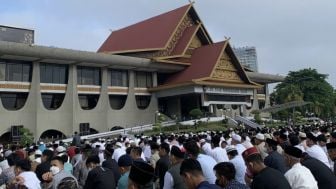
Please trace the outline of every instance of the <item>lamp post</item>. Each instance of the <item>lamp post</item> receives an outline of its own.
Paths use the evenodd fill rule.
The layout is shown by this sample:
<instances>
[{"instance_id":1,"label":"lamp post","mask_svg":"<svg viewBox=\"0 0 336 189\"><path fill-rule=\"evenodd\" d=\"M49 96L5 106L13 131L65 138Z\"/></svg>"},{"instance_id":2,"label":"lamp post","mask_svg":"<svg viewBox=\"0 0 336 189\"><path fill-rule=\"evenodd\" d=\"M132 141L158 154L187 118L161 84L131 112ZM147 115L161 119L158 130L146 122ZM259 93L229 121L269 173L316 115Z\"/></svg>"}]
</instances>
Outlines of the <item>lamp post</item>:
<instances>
[{"instance_id":1,"label":"lamp post","mask_svg":"<svg viewBox=\"0 0 336 189\"><path fill-rule=\"evenodd\" d=\"M159 111L156 111L155 114L155 124L159 127L160 131L160 134L162 132L161 127L160 119L160 115L161 115Z\"/></svg>"}]
</instances>

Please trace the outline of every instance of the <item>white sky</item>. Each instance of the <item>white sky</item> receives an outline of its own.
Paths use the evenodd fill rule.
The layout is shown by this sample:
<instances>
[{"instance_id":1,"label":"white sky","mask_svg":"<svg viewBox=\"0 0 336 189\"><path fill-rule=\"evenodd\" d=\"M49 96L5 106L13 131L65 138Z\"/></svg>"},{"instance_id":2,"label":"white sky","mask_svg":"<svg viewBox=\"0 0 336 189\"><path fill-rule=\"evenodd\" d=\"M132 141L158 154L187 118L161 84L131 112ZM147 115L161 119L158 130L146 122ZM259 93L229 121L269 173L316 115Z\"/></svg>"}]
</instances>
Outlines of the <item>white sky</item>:
<instances>
[{"instance_id":1,"label":"white sky","mask_svg":"<svg viewBox=\"0 0 336 189\"><path fill-rule=\"evenodd\" d=\"M274 74L286 75L288 72L310 67L315 68L321 73L328 74L330 83L336 87L336 76L334 72L336 68L336 0L330 0L197 0L194 6L205 26L215 42L224 40L224 37L231 37L231 44L237 47L242 46L256 46L258 55L259 71ZM96 51L112 30L116 30L142 20L171 10L187 4L188 0L33 0L2 0L0 7L0 25L7 25L35 29L35 43L40 45L53 46L83 50Z\"/></svg>"}]
</instances>

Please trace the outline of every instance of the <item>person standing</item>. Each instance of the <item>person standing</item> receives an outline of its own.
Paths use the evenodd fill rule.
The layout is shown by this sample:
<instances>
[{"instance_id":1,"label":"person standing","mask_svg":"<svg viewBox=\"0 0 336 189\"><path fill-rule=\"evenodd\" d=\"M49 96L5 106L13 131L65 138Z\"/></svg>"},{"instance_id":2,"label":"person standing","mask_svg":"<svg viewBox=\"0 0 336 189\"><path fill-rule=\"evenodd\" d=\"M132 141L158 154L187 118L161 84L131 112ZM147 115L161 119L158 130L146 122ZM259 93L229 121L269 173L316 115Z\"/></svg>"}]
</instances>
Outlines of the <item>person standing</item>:
<instances>
[{"instance_id":1,"label":"person standing","mask_svg":"<svg viewBox=\"0 0 336 189\"><path fill-rule=\"evenodd\" d=\"M162 189L164 184L164 177L170 165L169 157L168 155L170 151L170 147L169 144L165 143L162 143L160 146L159 151L160 159L157 161L155 170L155 174L159 179L159 181L160 189Z\"/></svg>"},{"instance_id":2,"label":"person standing","mask_svg":"<svg viewBox=\"0 0 336 189\"><path fill-rule=\"evenodd\" d=\"M264 134L260 133L258 133L255 138L256 147L262 158L263 159L265 159L268 154L267 155L267 151L265 147L265 138Z\"/></svg>"},{"instance_id":3,"label":"person standing","mask_svg":"<svg viewBox=\"0 0 336 189\"><path fill-rule=\"evenodd\" d=\"M246 170L246 166L244 160L241 155L238 154L238 150L235 148L231 147L227 147L227 153L229 158L230 164L231 162L234 166L235 170L235 180L243 184L246 184L245 179Z\"/></svg>"},{"instance_id":4,"label":"person standing","mask_svg":"<svg viewBox=\"0 0 336 189\"><path fill-rule=\"evenodd\" d=\"M326 147L327 147L328 154L330 158L334 163L333 170L333 171L336 176L336 142L330 142L332 143L327 143Z\"/></svg>"},{"instance_id":5,"label":"person standing","mask_svg":"<svg viewBox=\"0 0 336 189\"><path fill-rule=\"evenodd\" d=\"M145 162L143 161L133 161L129 175L128 184L128 188L135 189L153 189L154 169L154 168Z\"/></svg>"},{"instance_id":6,"label":"person standing","mask_svg":"<svg viewBox=\"0 0 336 189\"><path fill-rule=\"evenodd\" d=\"M149 160L151 166L155 169L156 164L159 159L160 159L159 152L159 145L155 142L151 142L150 146L151 148L151 154L152 154L150 158L150 162Z\"/></svg>"},{"instance_id":7,"label":"person standing","mask_svg":"<svg viewBox=\"0 0 336 189\"><path fill-rule=\"evenodd\" d=\"M72 146L80 147L81 143L81 138L77 131L75 132L74 133L74 134L72 142Z\"/></svg>"},{"instance_id":8,"label":"person standing","mask_svg":"<svg viewBox=\"0 0 336 189\"><path fill-rule=\"evenodd\" d=\"M212 142L213 148L212 150L211 150L209 155L215 159L217 163L224 162L230 161L229 160L227 154L226 149L224 149L220 147L219 148L220 138L217 134L216 136L212 137L211 144Z\"/></svg>"},{"instance_id":9,"label":"person standing","mask_svg":"<svg viewBox=\"0 0 336 189\"><path fill-rule=\"evenodd\" d=\"M292 188L293 189L299 189L303 188L308 189L318 189L317 183L314 177L308 168L305 167L301 165L300 160L302 156L302 151L299 149L295 147L291 146L287 146L284 150L285 154L284 153L286 163L290 168L285 174L285 176L289 183Z\"/></svg>"},{"instance_id":10,"label":"person standing","mask_svg":"<svg viewBox=\"0 0 336 189\"><path fill-rule=\"evenodd\" d=\"M278 171L265 165L261 156L257 149L258 148L253 147L246 150L242 154L248 169L250 175L246 174L253 180L250 186L251 189L291 189L291 188L288 182L282 173Z\"/></svg>"},{"instance_id":11,"label":"person standing","mask_svg":"<svg viewBox=\"0 0 336 189\"><path fill-rule=\"evenodd\" d=\"M211 184L208 182L203 174L203 171L201 165L197 160L190 158L191 159L187 159L182 162L180 170L180 174L184 181L188 189L220 189L220 187L214 184Z\"/></svg>"},{"instance_id":12,"label":"person standing","mask_svg":"<svg viewBox=\"0 0 336 189\"><path fill-rule=\"evenodd\" d=\"M312 133L308 133L306 142L308 147L306 151L308 154L310 156L319 160L325 164L326 166L330 168L330 164L328 158L326 154L321 147L316 144L317 142L317 137L315 137Z\"/></svg>"},{"instance_id":13,"label":"person standing","mask_svg":"<svg viewBox=\"0 0 336 189\"><path fill-rule=\"evenodd\" d=\"M119 170L121 174L121 176L119 180L118 181L117 188L120 189L127 189L128 187L128 179L132 163L132 159L129 155L125 154L120 157L118 161Z\"/></svg>"},{"instance_id":14,"label":"person standing","mask_svg":"<svg viewBox=\"0 0 336 189\"><path fill-rule=\"evenodd\" d=\"M172 146L170 154L170 160L172 165L170 168L166 173L164 177L164 184L163 189L186 189L186 185L185 184L180 176L179 172L180 170L181 164L184 159L185 153L180 150L179 147L175 146Z\"/></svg>"},{"instance_id":15,"label":"person standing","mask_svg":"<svg viewBox=\"0 0 336 189\"><path fill-rule=\"evenodd\" d=\"M280 155L277 151L277 147L278 145L277 141L267 138L266 140L266 144L265 146L269 155L264 159L264 162L266 166L273 168L279 171L283 174L288 170L285 161L284 156Z\"/></svg>"},{"instance_id":16,"label":"person standing","mask_svg":"<svg viewBox=\"0 0 336 189\"><path fill-rule=\"evenodd\" d=\"M95 156L91 156L86 160L86 164L90 171L89 170L88 176L86 182L84 186L84 189L99 189L116 188L114 175L112 170L100 166L100 160L98 156L94 155Z\"/></svg>"},{"instance_id":17,"label":"person standing","mask_svg":"<svg viewBox=\"0 0 336 189\"><path fill-rule=\"evenodd\" d=\"M119 171L117 162L113 159L112 158L113 152L114 154L114 148L113 150L112 145L108 144L105 149L104 151L104 155L105 161L103 161L102 166L102 167L107 168L113 171L114 176L116 184L117 186L117 183L121 176Z\"/></svg>"},{"instance_id":18,"label":"person standing","mask_svg":"<svg viewBox=\"0 0 336 189\"><path fill-rule=\"evenodd\" d=\"M221 162L223 163L218 163L214 168L215 173L216 171L216 179L217 177L216 184L219 186L224 189L249 189L249 187L244 184L241 183L236 180L235 179L236 172L234 164L233 164L229 162Z\"/></svg>"}]
</instances>

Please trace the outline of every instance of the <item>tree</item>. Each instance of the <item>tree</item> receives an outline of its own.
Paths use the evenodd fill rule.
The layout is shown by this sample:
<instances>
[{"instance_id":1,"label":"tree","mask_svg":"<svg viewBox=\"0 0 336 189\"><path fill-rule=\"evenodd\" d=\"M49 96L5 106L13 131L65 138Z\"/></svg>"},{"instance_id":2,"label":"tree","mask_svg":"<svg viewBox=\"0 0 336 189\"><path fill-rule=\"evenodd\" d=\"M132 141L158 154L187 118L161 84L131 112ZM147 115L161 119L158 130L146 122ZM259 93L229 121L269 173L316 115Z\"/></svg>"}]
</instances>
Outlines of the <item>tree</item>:
<instances>
[{"instance_id":1,"label":"tree","mask_svg":"<svg viewBox=\"0 0 336 189\"><path fill-rule=\"evenodd\" d=\"M34 142L34 138L32 133L31 133L29 129L25 128L20 128L20 144L24 146L28 144L30 145L31 144Z\"/></svg>"},{"instance_id":2,"label":"tree","mask_svg":"<svg viewBox=\"0 0 336 189\"><path fill-rule=\"evenodd\" d=\"M198 125L200 121L197 120L200 119L202 115L203 114L201 110L197 108L193 109L189 112L189 115L193 118L195 118L194 124L195 128L195 130L197 129L197 125Z\"/></svg>"},{"instance_id":3,"label":"tree","mask_svg":"<svg viewBox=\"0 0 336 189\"><path fill-rule=\"evenodd\" d=\"M292 101L298 101L302 100L313 103L310 107L309 111L313 112L323 118L327 118L335 114L334 110L335 108L336 97L335 92L333 88L326 80L329 75L318 73L316 69L309 68L296 71L291 71L282 83L278 84L275 88L275 92L272 95L272 99L274 104L280 104ZM287 113L283 112L281 114L283 115L288 114L288 110ZM300 108L301 113L302 115L304 110Z\"/></svg>"}]
</instances>

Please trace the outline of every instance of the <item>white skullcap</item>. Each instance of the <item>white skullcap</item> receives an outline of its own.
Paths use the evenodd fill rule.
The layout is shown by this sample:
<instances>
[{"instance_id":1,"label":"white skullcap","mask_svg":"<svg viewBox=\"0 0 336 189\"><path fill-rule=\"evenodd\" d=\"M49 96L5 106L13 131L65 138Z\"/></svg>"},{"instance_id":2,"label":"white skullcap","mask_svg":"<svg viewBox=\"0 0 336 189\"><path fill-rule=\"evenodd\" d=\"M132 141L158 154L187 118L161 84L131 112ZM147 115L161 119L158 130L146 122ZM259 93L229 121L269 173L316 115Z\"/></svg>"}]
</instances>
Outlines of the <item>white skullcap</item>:
<instances>
[{"instance_id":1,"label":"white skullcap","mask_svg":"<svg viewBox=\"0 0 336 189\"><path fill-rule=\"evenodd\" d=\"M241 136L237 135L238 134L233 134L232 137L232 139L238 142L241 142Z\"/></svg>"},{"instance_id":2,"label":"white skullcap","mask_svg":"<svg viewBox=\"0 0 336 189\"><path fill-rule=\"evenodd\" d=\"M122 147L122 143L118 142L117 141L116 146Z\"/></svg>"},{"instance_id":3,"label":"white skullcap","mask_svg":"<svg viewBox=\"0 0 336 189\"><path fill-rule=\"evenodd\" d=\"M58 146L56 149L57 152L60 153L65 152L66 151L65 147L61 146Z\"/></svg>"},{"instance_id":4,"label":"white skullcap","mask_svg":"<svg viewBox=\"0 0 336 189\"><path fill-rule=\"evenodd\" d=\"M35 155L42 155L42 151L40 150L36 150L35 153Z\"/></svg>"},{"instance_id":5,"label":"white skullcap","mask_svg":"<svg viewBox=\"0 0 336 189\"><path fill-rule=\"evenodd\" d=\"M256 135L256 139L261 140L265 140L265 136L263 134L259 133Z\"/></svg>"}]
</instances>

